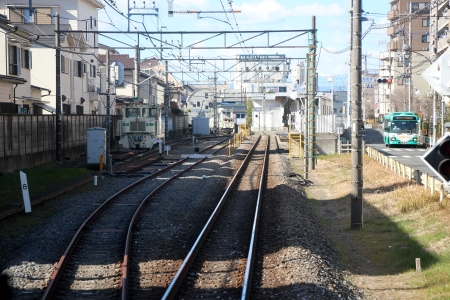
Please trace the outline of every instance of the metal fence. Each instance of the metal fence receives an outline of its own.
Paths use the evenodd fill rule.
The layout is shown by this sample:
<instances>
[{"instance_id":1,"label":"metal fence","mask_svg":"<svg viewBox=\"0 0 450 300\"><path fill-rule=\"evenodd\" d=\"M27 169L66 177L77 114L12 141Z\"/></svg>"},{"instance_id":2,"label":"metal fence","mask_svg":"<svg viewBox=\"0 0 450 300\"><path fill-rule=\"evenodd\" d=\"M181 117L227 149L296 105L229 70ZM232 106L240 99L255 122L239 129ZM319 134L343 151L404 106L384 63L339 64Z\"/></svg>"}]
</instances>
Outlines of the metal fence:
<instances>
[{"instance_id":1,"label":"metal fence","mask_svg":"<svg viewBox=\"0 0 450 300\"><path fill-rule=\"evenodd\" d=\"M56 150L56 115L31 115L9 114L0 114L0 158L50 151ZM87 129L93 127L105 127L105 115L71 115L69 116L62 116L62 149L67 149L75 147L83 147L86 143L86 137ZM111 123L111 132L115 132L114 127L120 116L111 116L113 120Z\"/></svg>"}]
</instances>

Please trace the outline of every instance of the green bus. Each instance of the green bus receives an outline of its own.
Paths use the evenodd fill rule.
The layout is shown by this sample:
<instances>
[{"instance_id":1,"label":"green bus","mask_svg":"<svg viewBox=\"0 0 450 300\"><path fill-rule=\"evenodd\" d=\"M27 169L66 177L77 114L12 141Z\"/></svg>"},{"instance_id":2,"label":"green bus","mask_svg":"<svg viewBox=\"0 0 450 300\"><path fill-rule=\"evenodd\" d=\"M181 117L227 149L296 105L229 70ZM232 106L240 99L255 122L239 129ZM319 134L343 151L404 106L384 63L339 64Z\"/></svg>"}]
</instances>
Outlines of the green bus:
<instances>
[{"instance_id":1,"label":"green bus","mask_svg":"<svg viewBox=\"0 0 450 300\"><path fill-rule=\"evenodd\" d=\"M402 145L411 146L415 148L418 144L420 128L420 118L412 112L393 112L393 113L385 115L384 120L384 142L387 147Z\"/></svg>"}]
</instances>

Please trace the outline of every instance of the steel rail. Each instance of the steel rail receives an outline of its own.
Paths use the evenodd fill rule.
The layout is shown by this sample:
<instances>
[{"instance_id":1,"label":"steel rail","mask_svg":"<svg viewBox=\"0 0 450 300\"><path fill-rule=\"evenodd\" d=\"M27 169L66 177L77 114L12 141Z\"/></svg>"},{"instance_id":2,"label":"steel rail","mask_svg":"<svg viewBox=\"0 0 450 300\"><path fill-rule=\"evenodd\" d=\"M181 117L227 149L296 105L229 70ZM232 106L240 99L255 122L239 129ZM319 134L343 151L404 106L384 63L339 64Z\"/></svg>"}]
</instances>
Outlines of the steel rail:
<instances>
[{"instance_id":1,"label":"steel rail","mask_svg":"<svg viewBox=\"0 0 450 300\"><path fill-rule=\"evenodd\" d=\"M133 230L137 221L141 214L148 200L151 198L165 186L174 179L180 176L180 175L206 160L206 157L199 160L192 165L186 169L176 174L163 183L159 186L146 197L139 206L131 220L129 225L126 239L124 255L122 267L121 293L121 300L128 300L129 281L129 277L128 275L129 271L129 267L130 255L133 237ZM220 148L214 151L213 154L228 146L225 145ZM218 143L202 150L204 151L213 147L219 144Z\"/></svg>"},{"instance_id":2,"label":"steel rail","mask_svg":"<svg viewBox=\"0 0 450 300\"><path fill-rule=\"evenodd\" d=\"M241 296L241 300L245 300L249 298L250 294L251 282L251 278L255 259L257 239L257 235L259 226L260 212L262 204L262 193L265 187L264 183L265 181L265 175L267 171L268 157L270 142L270 136L268 136L265 152L262 172L261 173L257 200L255 213L251 236L246 268L242 293Z\"/></svg>"},{"instance_id":3,"label":"steel rail","mask_svg":"<svg viewBox=\"0 0 450 300\"><path fill-rule=\"evenodd\" d=\"M43 300L47 300L52 298L63 275L65 269L75 249L87 228L107 207L112 201L116 199L124 193L148 179L156 176L188 160L190 158L185 158L167 167L145 177L135 182L124 188L107 199L85 220L79 228L70 242L63 255L62 255L51 276L48 284L41 298ZM203 151L222 143L228 139L224 139L218 143L210 146L202 150Z\"/></svg>"},{"instance_id":4,"label":"steel rail","mask_svg":"<svg viewBox=\"0 0 450 300\"><path fill-rule=\"evenodd\" d=\"M193 246L186 257L163 296L162 299L173 299L183 281L200 249L207 236L214 224L219 215L221 210L234 187L237 181L237 179L245 170L245 168L249 161L255 149L259 143L261 136L259 136L236 173L233 177L229 185L225 191L218 204L199 235Z\"/></svg>"}]
</instances>

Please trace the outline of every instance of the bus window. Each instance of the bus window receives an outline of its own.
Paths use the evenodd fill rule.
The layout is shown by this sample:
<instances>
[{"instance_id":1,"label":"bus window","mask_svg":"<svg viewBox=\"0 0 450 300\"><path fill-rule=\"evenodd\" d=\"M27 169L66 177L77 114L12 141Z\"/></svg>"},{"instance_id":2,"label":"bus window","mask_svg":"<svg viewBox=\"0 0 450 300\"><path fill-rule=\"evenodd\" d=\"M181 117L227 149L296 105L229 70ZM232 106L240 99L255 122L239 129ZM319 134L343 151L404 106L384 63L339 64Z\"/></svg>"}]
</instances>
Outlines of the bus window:
<instances>
[{"instance_id":1,"label":"bus window","mask_svg":"<svg viewBox=\"0 0 450 300\"><path fill-rule=\"evenodd\" d=\"M128 117L140 117L140 109L138 108L126 108L125 111L125 116Z\"/></svg>"},{"instance_id":2,"label":"bus window","mask_svg":"<svg viewBox=\"0 0 450 300\"><path fill-rule=\"evenodd\" d=\"M405 121L394 121L392 127L392 132L395 133L418 133L418 124L417 122Z\"/></svg>"}]
</instances>

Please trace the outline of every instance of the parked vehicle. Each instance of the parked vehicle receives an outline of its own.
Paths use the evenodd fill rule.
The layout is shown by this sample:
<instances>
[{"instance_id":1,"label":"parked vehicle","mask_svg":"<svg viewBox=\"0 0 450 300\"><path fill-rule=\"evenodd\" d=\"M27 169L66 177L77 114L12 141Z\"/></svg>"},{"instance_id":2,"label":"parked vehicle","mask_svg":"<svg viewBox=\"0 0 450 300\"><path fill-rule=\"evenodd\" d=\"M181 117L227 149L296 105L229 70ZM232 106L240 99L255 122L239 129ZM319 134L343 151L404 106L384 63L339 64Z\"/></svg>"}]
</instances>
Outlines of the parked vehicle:
<instances>
[{"instance_id":1,"label":"parked vehicle","mask_svg":"<svg viewBox=\"0 0 450 300\"><path fill-rule=\"evenodd\" d=\"M156 106L143 103L134 103L130 104L124 104L122 111L122 120L117 122L121 122L120 131L120 139L119 144L121 144L123 148L134 149L150 149L157 143L159 143L164 136L164 125L161 121L161 116L160 111Z\"/></svg>"}]
</instances>

